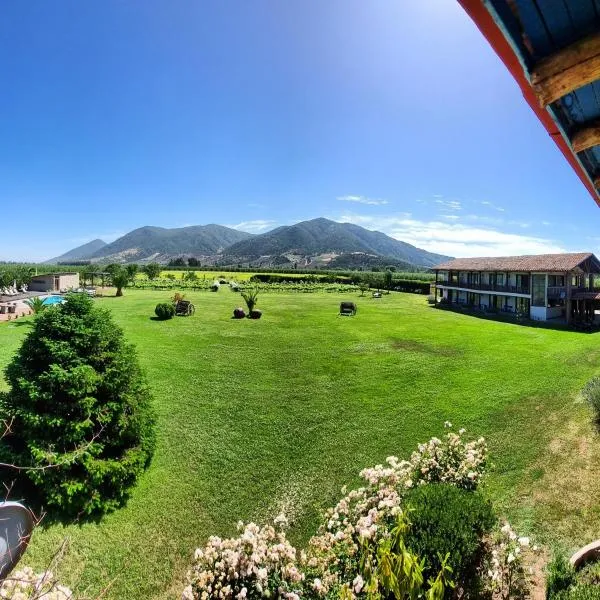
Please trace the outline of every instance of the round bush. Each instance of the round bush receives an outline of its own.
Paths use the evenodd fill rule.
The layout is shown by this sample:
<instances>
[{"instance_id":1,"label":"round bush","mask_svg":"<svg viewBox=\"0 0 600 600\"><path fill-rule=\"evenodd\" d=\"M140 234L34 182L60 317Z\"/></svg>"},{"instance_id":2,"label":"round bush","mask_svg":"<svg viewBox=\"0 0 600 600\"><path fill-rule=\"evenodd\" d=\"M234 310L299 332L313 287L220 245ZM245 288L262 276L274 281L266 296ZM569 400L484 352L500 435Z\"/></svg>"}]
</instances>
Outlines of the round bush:
<instances>
[{"instance_id":1,"label":"round bush","mask_svg":"<svg viewBox=\"0 0 600 600\"><path fill-rule=\"evenodd\" d=\"M249 313L248 317L251 319L260 319L262 315L262 311L255 309L257 310L251 310Z\"/></svg>"},{"instance_id":2,"label":"round bush","mask_svg":"<svg viewBox=\"0 0 600 600\"><path fill-rule=\"evenodd\" d=\"M44 506L61 516L87 515L114 509L125 501L128 490L149 463L155 446L154 421L149 391L144 381L133 346L125 343L121 329L115 325L108 310L98 308L86 294L72 294L61 307L40 314L5 373L10 389L0 403L3 419L12 423L11 432L3 441L1 448L2 460L26 468L18 473L17 484L32 492ZM3 473L3 481L13 481L16 472Z\"/></svg>"},{"instance_id":3,"label":"round bush","mask_svg":"<svg viewBox=\"0 0 600 600\"><path fill-rule=\"evenodd\" d=\"M246 316L245 312L242 307L238 307L234 309L233 314L234 318L237 319L242 319Z\"/></svg>"},{"instance_id":4,"label":"round bush","mask_svg":"<svg viewBox=\"0 0 600 600\"><path fill-rule=\"evenodd\" d=\"M424 578L435 577L441 567L440 557L450 554L448 564L453 570L452 580L464 583L472 578L481 559L482 545L482 537L489 532L495 523L495 519L491 505L479 492L464 490L448 484L427 484L413 489L407 495L405 501L412 511L408 514L411 526L405 540L407 547L425 561Z\"/></svg>"},{"instance_id":5,"label":"round bush","mask_svg":"<svg viewBox=\"0 0 600 600\"><path fill-rule=\"evenodd\" d=\"M162 320L171 319L175 314L175 308L173 304L167 303L158 303L155 308L155 313L158 318Z\"/></svg>"}]
</instances>

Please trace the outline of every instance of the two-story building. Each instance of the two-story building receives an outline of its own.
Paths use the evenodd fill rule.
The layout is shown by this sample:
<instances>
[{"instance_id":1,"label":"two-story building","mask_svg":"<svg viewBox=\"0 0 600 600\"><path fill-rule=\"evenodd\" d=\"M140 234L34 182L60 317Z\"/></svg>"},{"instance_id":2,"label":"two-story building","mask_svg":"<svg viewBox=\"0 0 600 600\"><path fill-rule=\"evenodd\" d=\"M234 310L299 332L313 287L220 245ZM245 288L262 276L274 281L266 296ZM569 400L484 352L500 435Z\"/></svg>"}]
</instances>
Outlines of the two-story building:
<instances>
[{"instance_id":1,"label":"two-story building","mask_svg":"<svg viewBox=\"0 0 600 600\"><path fill-rule=\"evenodd\" d=\"M568 323L574 320L593 321L595 308L600 306L600 288L595 287L595 275L600 286L600 261L591 253L566 253L526 256L467 258L455 259L435 266L435 302L470 306L474 308L488 311L518 313L535 320L564 319Z\"/></svg>"}]
</instances>

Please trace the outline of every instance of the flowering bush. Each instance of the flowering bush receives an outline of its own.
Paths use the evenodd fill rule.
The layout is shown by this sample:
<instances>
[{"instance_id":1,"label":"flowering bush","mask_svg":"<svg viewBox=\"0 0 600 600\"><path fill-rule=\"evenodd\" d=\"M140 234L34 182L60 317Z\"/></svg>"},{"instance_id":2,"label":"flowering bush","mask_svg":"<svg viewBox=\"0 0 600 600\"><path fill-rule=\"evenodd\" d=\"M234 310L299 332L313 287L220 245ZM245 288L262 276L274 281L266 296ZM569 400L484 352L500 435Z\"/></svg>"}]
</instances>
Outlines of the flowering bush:
<instances>
[{"instance_id":1,"label":"flowering bush","mask_svg":"<svg viewBox=\"0 0 600 600\"><path fill-rule=\"evenodd\" d=\"M466 431L462 428L458 433L448 432L444 440L433 438L425 444L420 444L408 461L401 461L396 457L387 457L387 466L380 465L362 470L360 476L368 482L366 486L350 492L333 508L327 511L325 523L310 541L308 566L320 574L316 579L316 588L323 596L333 589L348 586L359 594L361 590L360 586L353 585L358 569L359 556L358 551L362 540L371 540L375 550L383 539L387 538L402 512L401 505L403 496L411 487L432 482L444 482L465 489L474 489L483 475L487 457L487 447L483 438L467 443L461 438ZM446 422L445 427L450 428L451 424Z\"/></svg>"},{"instance_id":2,"label":"flowering bush","mask_svg":"<svg viewBox=\"0 0 600 600\"><path fill-rule=\"evenodd\" d=\"M482 582L484 587L493 598L499 600L528 598L528 590L530 586L530 577L532 573L527 570L524 559L524 554L530 547L530 541L528 537L520 537L514 532L509 524L506 523L494 533L491 540L491 550L488 554L482 573ZM530 551L537 552L537 546L533 546Z\"/></svg>"},{"instance_id":3,"label":"flowering bush","mask_svg":"<svg viewBox=\"0 0 600 600\"><path fill-rule=\"evenodd\" d=\"M484 439L468 442L463 441L464 430L448 432L443 440L434 438L418 447L407 462L392 456L387 459L386 464L365 469L360 473L367 485L346 493L336 506L326 511L324 524L310 541L307 553L299 556L286 539L281 527L282 519L277 519L279 528L240 524L241 536L230 539L210 538L205 548L196 550L194 566L188 575L188 584L183 595L184 600L216 598L236 599L265 597L294 600L302 598L371 598L375 594L390 591L382 574L394 565L409 575L404 583L413 591L426 588L429 598L441 598L448 584L446 560L442 560L442 568L435 579L425 584L422 579L423 561L405 549L403 539L408 522L401 506L403 497L412 487L432 482L442 482L469 490L475 489L484 473L487 451Z\"/></svg>"},{"instance_id":4,"label":"flowering bush","mask_svg":"<svg viewBox=\"0 0 600 600\"><path fill-rule=\"evenodd\" d=\"M69 600L74 597L70 589L57 583L51 571L47 571L41 574L35 574L33 570L29 567L25 567L10 574L7 579L3 580L0 585L0 598L11 600Z\"/></svg>"},{"instance_id":5,"label":"flowering bush","mask_svg":"<svg viewBox=\"0 0 600 600\"><path fill-rule=\"evenodd\" d=\"M275 520L275 527L269 526L261 528L252 523L245 525L240 521L238 528L241 533L239 537L222 540L214 536L210 538L205 548L196 550L194 567L188 575L190 583L184 590L183 599L188 600L216 598L223 599L234 598L240 600L244 598L252 599L266 597L277 599L298 600L301 595L303 575L298 566L295 548L287 541L284 531L286 523L285 517L281 516Z\"/></svg>"}]
</instances>

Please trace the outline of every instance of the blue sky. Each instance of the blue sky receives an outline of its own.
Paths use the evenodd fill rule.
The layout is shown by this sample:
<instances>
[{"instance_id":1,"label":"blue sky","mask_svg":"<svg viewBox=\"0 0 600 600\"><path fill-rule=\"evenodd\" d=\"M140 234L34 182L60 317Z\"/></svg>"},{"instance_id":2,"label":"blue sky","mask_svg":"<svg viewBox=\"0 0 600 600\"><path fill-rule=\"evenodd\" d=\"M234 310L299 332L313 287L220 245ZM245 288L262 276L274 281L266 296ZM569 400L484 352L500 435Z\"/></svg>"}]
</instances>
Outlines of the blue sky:
<instances>
[{"instance_id":1,"label":"blue sky","mask_svg":"<svg viewBox=\"0 0 600 600\"><path fill-rule=\"evenodd\" d=\"M600 249L599 210L524 101L516 85L468 17L453 0L418 2L346 0L255 0L167 1L65 0L58 2L3 3L0 15L0 203L0 260L46 259L99 236L107 242L142 224L175 227L191 224L220 223L253 232L320 216L374 228L429 250L458 256L490 255Z\"/></svg>"}]
</instances>

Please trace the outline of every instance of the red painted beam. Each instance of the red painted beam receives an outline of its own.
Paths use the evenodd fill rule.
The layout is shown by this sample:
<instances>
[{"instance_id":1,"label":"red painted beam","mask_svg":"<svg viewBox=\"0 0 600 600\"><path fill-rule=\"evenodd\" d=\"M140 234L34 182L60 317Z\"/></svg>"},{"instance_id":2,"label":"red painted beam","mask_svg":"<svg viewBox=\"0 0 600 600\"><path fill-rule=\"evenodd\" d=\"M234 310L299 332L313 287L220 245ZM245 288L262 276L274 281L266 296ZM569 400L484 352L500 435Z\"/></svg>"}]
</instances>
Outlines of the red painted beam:
<instances>
[{"instance_id":1,"label":"red painted beam","mask_svg":"<svg viewBox=\"0 0 600 600\"><path fill-rule=\"evenodd\" d=\"M484 5L482 0L458 0L462 7L472 20L509 71L519 86L527 103L536 115L593 198L597 205L600 206L600 197L589 176L577 160L569 144L565 139L547 110L540 107L536 96L524 72L518 57L500 29Z\"/></svg>"}]
</instances>

